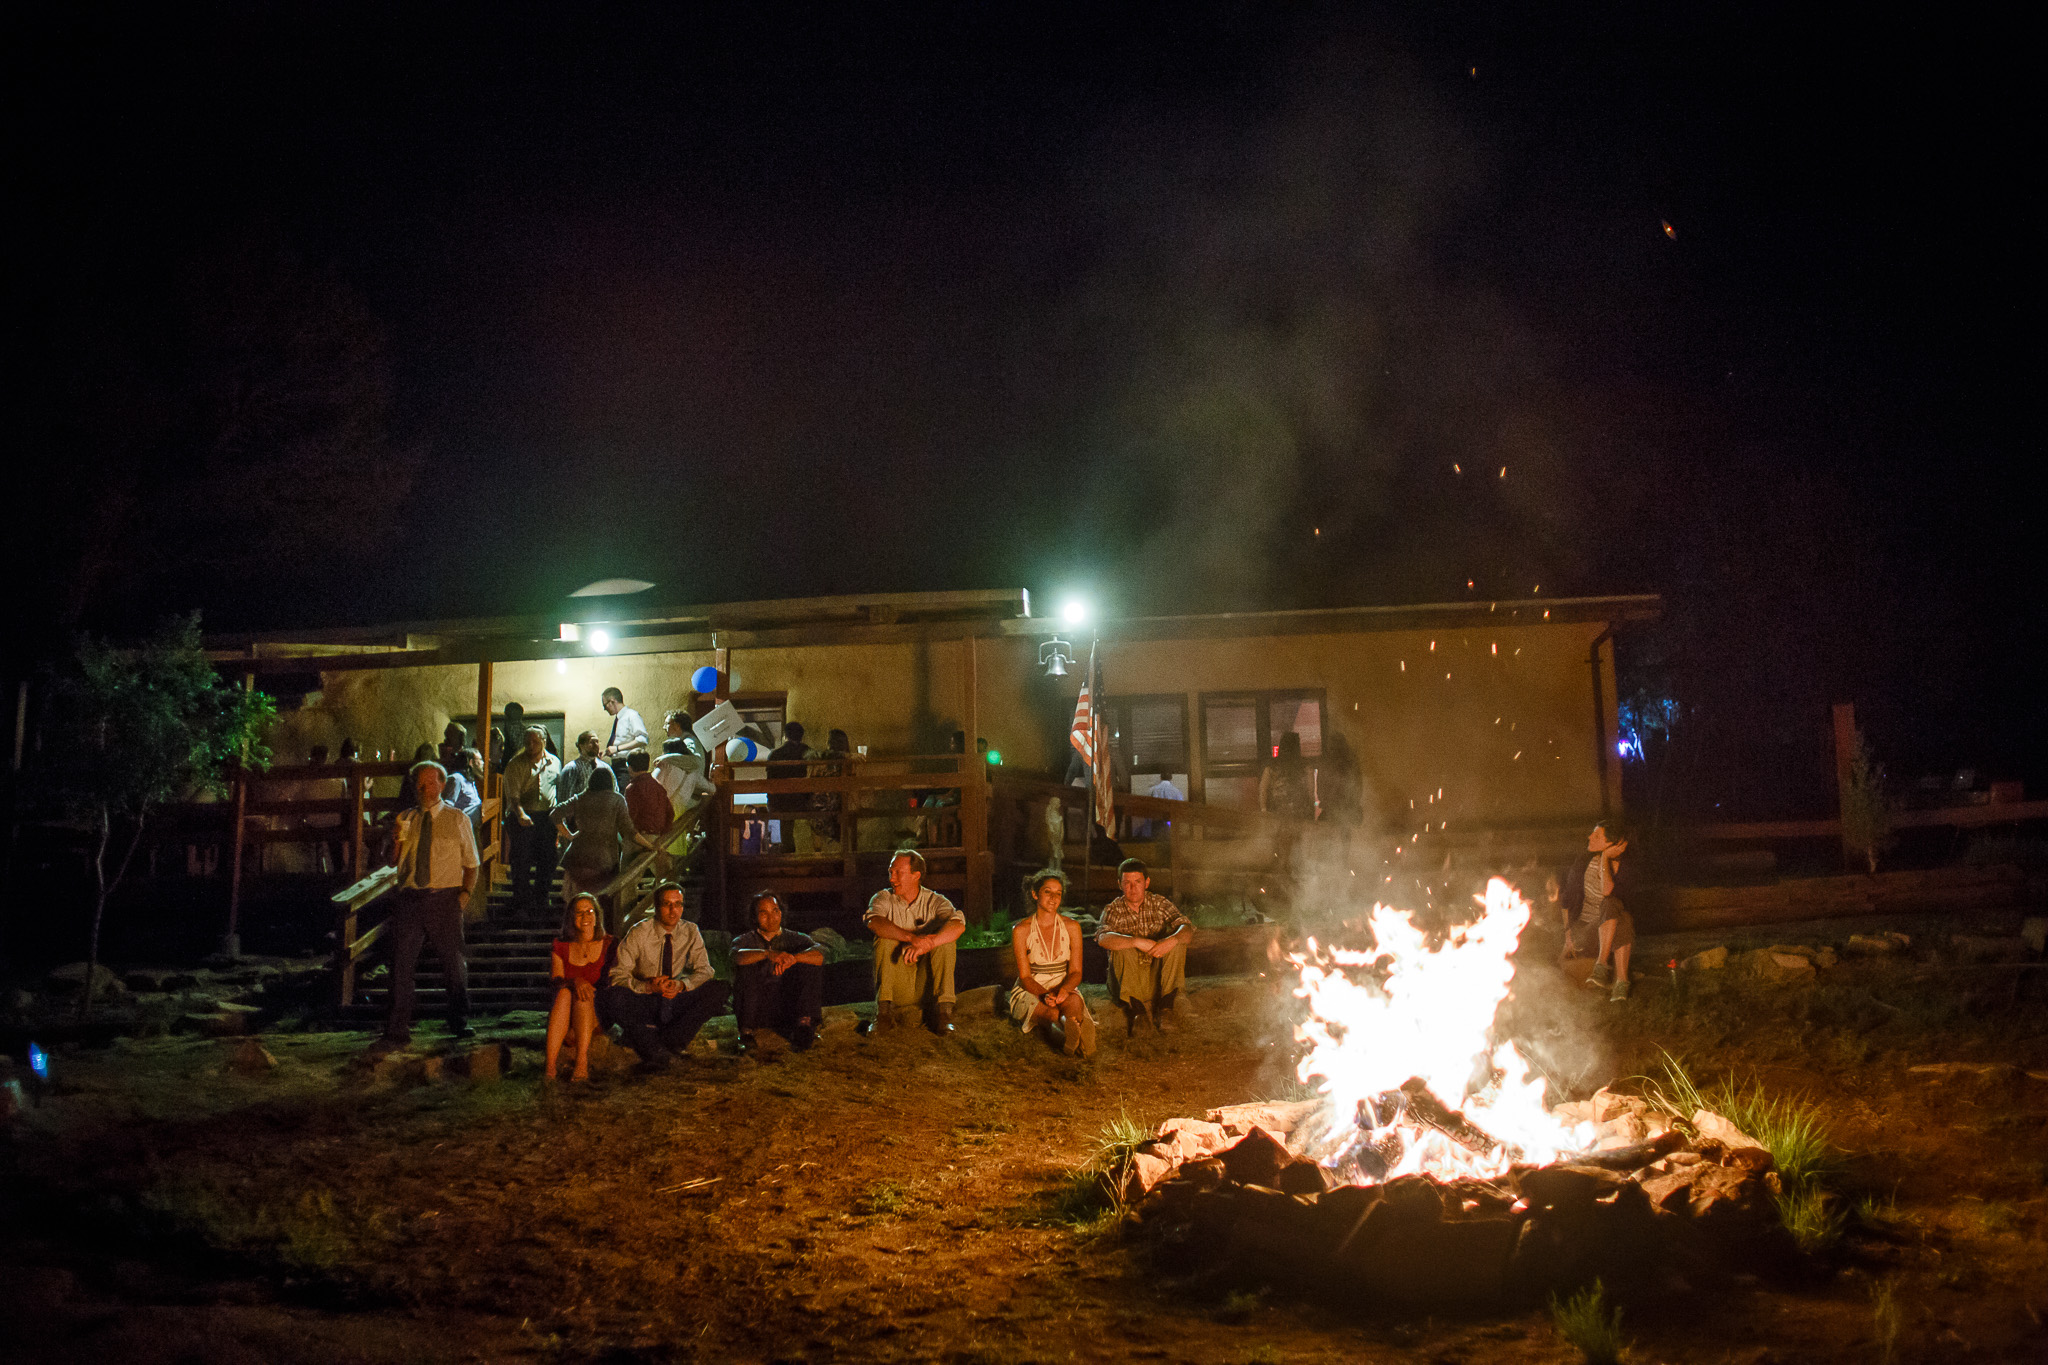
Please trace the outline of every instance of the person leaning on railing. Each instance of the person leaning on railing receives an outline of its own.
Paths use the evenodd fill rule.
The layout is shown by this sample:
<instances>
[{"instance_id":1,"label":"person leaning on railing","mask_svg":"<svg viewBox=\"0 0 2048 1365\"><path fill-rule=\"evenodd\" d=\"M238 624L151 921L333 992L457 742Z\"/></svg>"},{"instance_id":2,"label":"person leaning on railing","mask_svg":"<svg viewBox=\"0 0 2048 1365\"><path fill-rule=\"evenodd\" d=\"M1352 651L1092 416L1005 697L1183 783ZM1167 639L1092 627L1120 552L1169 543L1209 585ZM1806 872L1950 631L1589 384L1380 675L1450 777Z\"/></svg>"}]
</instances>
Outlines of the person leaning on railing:
<instances>
[{"instance_id":1,"label":"person leaning on railing","mask_svg":"<svg viewBox=\"0 0 2048 1365\"><path fill-rule=\"evenodd\" d=\"M1127 1015L1127 1036L1135 1033L1139 1019L1149 1015L1155 1029L1165 1033L1173 1028L1173 1010L1186 973L1187 948L1193 937L1193 927L1168 898L1151 893L1148 866L1134 857L1118 865L1122 895L1104 908L1097 941L1108 952L1110 993Z\"/></svg>"}]
</instances>

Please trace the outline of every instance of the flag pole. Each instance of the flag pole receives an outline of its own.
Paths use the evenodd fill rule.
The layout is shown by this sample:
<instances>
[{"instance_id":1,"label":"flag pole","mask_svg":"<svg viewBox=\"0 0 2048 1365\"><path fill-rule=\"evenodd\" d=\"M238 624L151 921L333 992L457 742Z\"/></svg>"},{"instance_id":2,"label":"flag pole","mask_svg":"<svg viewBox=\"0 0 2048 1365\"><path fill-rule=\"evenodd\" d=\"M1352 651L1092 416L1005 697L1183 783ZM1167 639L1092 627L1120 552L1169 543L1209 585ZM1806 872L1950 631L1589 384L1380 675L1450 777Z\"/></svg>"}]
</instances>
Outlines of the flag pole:
<instances>
[{"instance_id":1,"label":"flag pole","mask_svg":"<svg viewBox=\"0 0 2048 1365\"><path fill-rule=\"evenodd\" d=\"M1085 687L1091 699L1089 722L1090 753L1088 779L1088 793L1084 826L1084 863L1083 896L1092 905L1092 856L1095 815L1096 765L1100 760L1099 732L1097 719L1100 709L1100 700L1095 687L1096 654L1095 642L1091 640L1090 659Z\"/></svg>"}]
</instances>

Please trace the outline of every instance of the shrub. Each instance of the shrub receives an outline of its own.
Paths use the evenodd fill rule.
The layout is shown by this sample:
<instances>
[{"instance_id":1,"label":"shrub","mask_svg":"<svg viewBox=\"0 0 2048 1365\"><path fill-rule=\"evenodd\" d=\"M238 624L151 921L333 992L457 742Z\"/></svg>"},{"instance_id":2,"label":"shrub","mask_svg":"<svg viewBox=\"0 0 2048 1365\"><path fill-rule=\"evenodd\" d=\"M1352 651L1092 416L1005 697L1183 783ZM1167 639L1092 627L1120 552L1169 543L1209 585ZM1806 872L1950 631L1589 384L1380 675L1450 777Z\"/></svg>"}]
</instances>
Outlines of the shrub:
<instances>
[{"instance_id":1,"label":"shrub","mask_svg":"<svg viewBox=\"0 0 2048 1365\"><path fill-rule=\"evenodd\" d=\"M1618 1365L1627 1349L1621 1334L1621 1309L1608 1307L1603 1284L1596 1278L1591 1286L1563 1300L1552 1295L1550 1306L1553 1322L1560 1336L1579 1351L1586 1365Z\"/></svg>"}]
</instances>

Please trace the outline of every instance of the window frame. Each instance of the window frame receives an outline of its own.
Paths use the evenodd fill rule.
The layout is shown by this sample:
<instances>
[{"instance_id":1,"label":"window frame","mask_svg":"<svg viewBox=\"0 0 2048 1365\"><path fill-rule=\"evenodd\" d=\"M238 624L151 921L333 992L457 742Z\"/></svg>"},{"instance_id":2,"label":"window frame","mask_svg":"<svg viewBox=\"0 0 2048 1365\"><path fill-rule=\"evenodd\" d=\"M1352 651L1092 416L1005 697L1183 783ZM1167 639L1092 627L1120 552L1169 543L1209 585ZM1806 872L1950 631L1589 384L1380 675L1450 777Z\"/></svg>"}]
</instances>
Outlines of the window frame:
<instances>
[{"instance_id":1,"label":"window frame","mask_svg":"<svg viewBox=\"0 0 2048 1365\"><path fill-rule=\"evenodd\" d=\"M1317 704L1322 735L1317 756L1304 756L1304 761L1318 777L1322 758L1327 754L1329 715L1327 689L1319 686L1257 689L1226 689L1197 693L1199 716L1200 769L1202 776L1202 799L1207 802L1211 780L1257 779L1274 759L1275 736L1270 732L1272 703L1287 701L1313 701ZM1240 704L1249 702L1255 710L1255 742L1260 757L1251 761L1213 759L1210 752L1209 713L1212 704ZM1249 809L1257 809L1255 799Z\"/></svg>"},{"instance_id":2,"label":"window frame","mask_svg":"<svg viewBox=\"0 0 2048 1365\"><path fill-rule=\"evenodd\" d=\"M1171 770L1173 774L1196 771L1192 766L1195 756L1190 729L1189 702L1185 693L1111 695L1103 698L1103 709L1111 727L1113 751L1117 767L1128 779L1144 769L1137 767L1130 747L1131 709L1137 705L1172 705L1178 710L1183 767Z\"/></svg>"}]
</instances>

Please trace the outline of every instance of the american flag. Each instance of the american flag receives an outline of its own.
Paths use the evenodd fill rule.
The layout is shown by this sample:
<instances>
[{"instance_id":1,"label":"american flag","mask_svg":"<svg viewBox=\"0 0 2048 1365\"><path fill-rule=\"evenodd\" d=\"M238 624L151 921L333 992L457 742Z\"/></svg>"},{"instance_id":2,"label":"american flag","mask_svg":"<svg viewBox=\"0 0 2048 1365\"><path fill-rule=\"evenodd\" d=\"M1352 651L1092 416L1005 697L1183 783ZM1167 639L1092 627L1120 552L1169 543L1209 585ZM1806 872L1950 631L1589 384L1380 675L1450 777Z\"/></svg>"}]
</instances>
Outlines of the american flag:
<instances>
[{"instance_id":1,"label":"american flag","mask_svg":"<svg viewBox=\"0 0 2048 1365\"><path fill-rule=\"evenodd\" d=\"M1109 750L1111 737L1106 733L1092 704L1093 686L1097 674L1092 646L1088 675L1081 688L1070 732L1070 742L1090 768L1094 788L1096 820L1106 834L1114 831L1114 791ZM1103 761L1097 762L1098 748Z\"/></svg>"}]
</instances>

